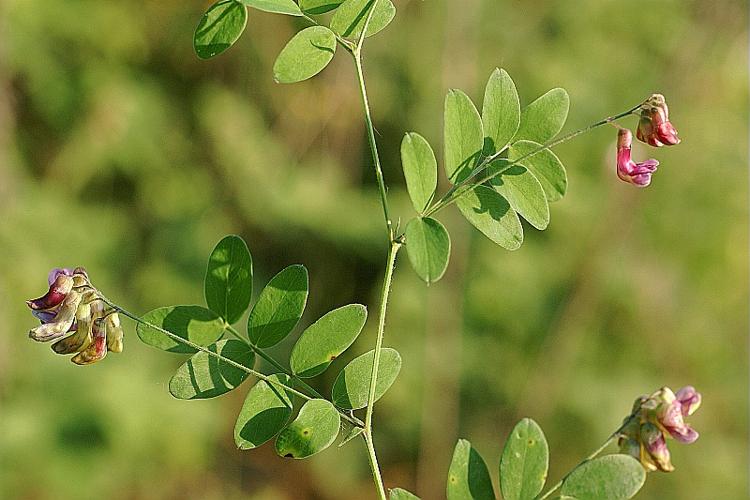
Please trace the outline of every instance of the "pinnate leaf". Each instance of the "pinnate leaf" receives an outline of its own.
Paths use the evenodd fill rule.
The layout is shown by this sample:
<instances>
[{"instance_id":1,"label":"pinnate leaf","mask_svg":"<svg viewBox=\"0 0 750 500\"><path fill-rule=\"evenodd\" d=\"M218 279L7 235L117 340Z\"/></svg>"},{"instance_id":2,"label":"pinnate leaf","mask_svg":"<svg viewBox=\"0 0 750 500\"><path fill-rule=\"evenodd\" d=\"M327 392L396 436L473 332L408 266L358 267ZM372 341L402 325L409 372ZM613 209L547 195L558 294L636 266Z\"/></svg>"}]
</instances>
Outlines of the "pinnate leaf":
<instances>
[{"instance_id":1,"label":"pinnate leaf","mask_svg":"<svg viewBox=\"0 0 750 500\"><path fill-rule=\"evenodd\" d=\"M292 412L292 406L291 393L279 385L260 380L249 390L235 425L234 434L235 442L239 449L245 450L258 447L272 438L280 432L287 423ZM272 380L288 386L291 378L284 374L275 374L268 377Z\"/></svg>"},{"instance_id":2,"label":"pinnate leaf","mask_svg":"<svg viewBox=\"0 0 750 500\"><path fill-rule=\"evenodd\" d=\"M401 144L401 153L402 165L409 195L416 211L421 214L425 211L433 197L437 186L437 162L433 151L427 140L417 133L407 133Z\"/></svg>"},{"instance_id":3,"label":"pinnate leaf","mask_svg":"<svg viewBox=\"0 0 750 500\"><path fill-rule=\"evenodd\" d=\"M445 166L447 175L450 181L454 183L460 182L470 174L482 151L484 136L481 118L471 99L463 91L452 89L447 94L444 106L444 132Z\"/></svg>"},{"instance_id":4,"label":"pinnate leaf","mask_svg":"<svg viewBox=\"0 0 750 500\"><path fill-rule=\"evenodd\" d=\"M499 160L490 165L490 171L497 168L503 171L491 180L491 184L510 204L513 209L537 229L542 230L548 226L550 219L549 205L543 187L533 174L521 165L514 165L506 168L507 160Z\"/></svg>"},{"instance_id":5,"label":"pinnate leaf","mask_svg":"<svg viewBox=\"0 0 750 500\"><path fill-rule=\"evenodd\" d=\"M158 308L147 313L140 318L145 322L154 325L201 346L207 346L215 342L222 336L224 329L224 322L215 312L199 306L182 305L180 306L170 306ZM196 353L195 349L177 341L157 329L139 322L136 331L140 339L147 344L166 351L178 353Z\"/></svg>"},{"instance_id":6,"label":"pinnate leaf","mask_svg":"<svg viewBox=\"0 0 750 500\"><path fill-rule=\"evenodd\" d=\"M446 492L448 500L494 500L494 493L489 473L486 464L480 455L471 445L469 441L461 439L456 445L449 470Z\"/></svg>"},{"instance_id":7,"label":"pinnate leaf","mask_svg":"<svg viewBox=\"0 0 750 500\"><path fill-rule=\"evenodd\" d=\"M505 500L533 500L541 491L546 481L549 458L549 452L546 439L540 427L533 420L525 418L516 425L505 444L500 463L500 480L502 495Z\"/></svg>"},{"instance_id":8,"label":"pinnate leaf","mask_svg":"<svg viewBox=\"0 0 750 500\"><path fill-rule=\"evenodd\" d=\"M326 400L320 399L314 399L306 402L301 409L296 419L280 432L275 444L276 451L279 456L297 459L304 459L326 449L334 442L338 434L340 426L340 416L333 404Z\"/></svg>"},{"instance_id":9,"label":"pinnate leaf","mask_svg":"<svg viewBox=\"0 0 750 500\"><path fill-rule=\"evenodd\" d=\"M338 7L331 21L331 29L342 37L349 38L358 38L361 34L370 11L376 0L346 0ZM391 0L378 0L367 30L366 36L369 37L375 35L390 24L394 17L396 12L395 7Z\"/></svg>"},{"instance_id":10,"label":"pinnate leaf","mask_svg":"<svg viewBox=\"0 0 750 500\"><path fill-rule=\"evenodd\" d=\"M209 258L205 279L205 296L208 307L231 324L237 322L248 307L252 296L252 278L253 274L252 259L248 248L243 239L235 235L229 235L224 238L216 245Z\"/></svg>"},{"instance_id":11,"label":"pinnate leaf","mask_svg":"<svg viewBox=\"0 0 750 500\"><path fill-rule=\"evenodd\" d=\"M496 191L486 186L480 185L458 198L456 204L463 215L470 223L491 240L497 244L509 250L517 250L523 242L523 231L517 214L511 207L507 200Z\"/></svg>"},{"instance_id":12,"label":"pinnate leaf","mask_svg":"<svg viewBox=\"0 0 750 500\"><path fill-rule=\"evenodd\" d=\"M240 385L248 376L248 372L201 351L192 356L188 361L179 367L176 373L171 379L169 385L170 394L179 399L206 399L216 397L226 393ZM231 339L220 341L207 347L211 351L251 369L254 362L254 353L248 345L240 341Z\"/></svg>"},{"instance_id":13,"label":"pinnate leaf","mask_svg":"<svg viewBox=\"0 0 750 500\"><path fill-rule=\"evenodd\" d=\"M407 225L405 231L407 253L412 266L422 280L429 284L437 281L443 276L448 264L451 246L450 238L448 232L440 222L431 218L417 218L411 220Z\"/></svg>"},{"instance_id":14,"label":"pinnate leaf","mask_svg":"<svg viewBox=\"0 0 750 500\"><path fill-rule=\"evenodd\" d=\"M324 69L334 56L336 48L336 39L334 33L329 29L323 26L313 26L304 29L294 36L281 51L274 64L273 70L275 82L284 83L293 83L305 80L314 76Z\"/></svg>"},{"instance_id":15,"label":"pinnate leaf","mask_svg":"<svg viewBox=\"0 0 750 500\"><path fill-rule=\"evenodd\" d=\"M541 144L531 141L522 140L513 143L509 150L509 160L514 161L521 159L520 163L530 170L540 183L546 195L547 199L551 202L556 201L562 198L566 192L567 188L567 175L564 166L556 155L548 149L543 149Z\"/></svg>"},{"instance_id":16,"label":"pinnate leaf","mask_svg":"<svg viewBox=\"0 0 750 500\"><path fill-rule=\"evenodd\" d=\"M340 372L335 381L332 390L332 401L337 407L345 409L357 409L364 408L367 404L371 374L373 368L375 351L372 350L354 359ZM401 368L401 357L395 349L382 348L380 358L375 393L375 401L381 398L395 381Z\"/></svg>"},{"instance_id":17,"label":"pinnate leaf","mask_svg":"<svg viewBox=\"0 0 750 500\"><path fill-rule=\"evenodd\" d=\"M206 59L216 56L233 45L245 29L247 22L247 8L235 0L220 0L211 6L202 17L194 34L194 49L199 58Z\"/></svg>"},{"instance_id":18,"label":"pinnate leaf","mask_svg":"<svg viewBox=\"0 0 750 500\"><path fill-rule=\"evenodd\" d=\"M367 313L365 306L357 304L350 304L331 311L322 317L304 331L293 348L291 353L290 364L293 373L304 378L313 377L325 371L332 361L347 349L354 341L361 331L366 321Z\"/></svg>"},{"instance_id":19,"label":"pinnate leaf","mask_svg":"<svg viewBox=\"0 0 750 500\"><path fill-rule=\"evenodd\" d=\"M251 342L262 349L274 346L289 334L298 322L304 311L308 295L308 274L306 268L301 265L294 265L286 268L273 277L261 293L250 314L248 321L248 334Z\"/></svg>"},{"instance_id":20,"label":"pinnate leaf","mask_svg":"<svg viewBox=\"0 0 750 500\"><path fill-rule=\"evenodd\" d=\"M639 461L628 455L617 454L605 456L588 461L576 468L565 480L561 488L561 494L578 500L623 500L631 498L640 490L646 480L646 473Z\"/></svg>"},{"instance_id":21,"label":"pinnate leaf","mask_svg":"<svg viewBox=\"0 0 750 500\"><path fill-rule=\"evenodd\" d=\"M487 150L492 153L500 151L507 146L518 130L520 119L520 103L514 82L506 71L502 69L495 69L488 82L485 91L482 113L482 119L486 141L488 141Z\"/></svg>"},{"instance_id":22,"label":"pinnate leaf","mask_svg":"<svg viewBox=\"0 0 750 500\"><path fill-rule=\"evenodd\" d=\"M523 109L521 114L520 125L515 137L516 140L528 140L543 143L551 139L559 133L566 121L569 109L569 95L563 88L554 88L538 98Z\"/></svg>"}]
</instances>

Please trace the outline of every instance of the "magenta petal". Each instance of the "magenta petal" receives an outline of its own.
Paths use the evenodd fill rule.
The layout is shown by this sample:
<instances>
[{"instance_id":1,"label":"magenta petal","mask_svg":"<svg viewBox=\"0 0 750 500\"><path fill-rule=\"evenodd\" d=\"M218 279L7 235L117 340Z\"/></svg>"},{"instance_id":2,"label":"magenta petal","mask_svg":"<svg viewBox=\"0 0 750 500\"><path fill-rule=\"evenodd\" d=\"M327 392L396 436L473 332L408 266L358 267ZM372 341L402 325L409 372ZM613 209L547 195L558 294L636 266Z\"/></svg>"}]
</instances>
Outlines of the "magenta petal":
<instances>
[{"instance_id":1,"label":"magenta petal","mask_svg":"<svg viewBox=\"0 0 750 500\"><path fill-rule=\"evenodd\" d=\"M676 394L676 399L680 402L682 413L685 416L692 415L699 407L701 403L701 394L696 391L693 386L687 386L680 389Z\"/></svg>"},{"instance_id":2,"label":"magenta petal","mask_svg":"<svg viewBox=\"0 0 750 500\"><path fill-rule=\"evenodd\" d=\"M54 268L49 272L48 279L49 287L53 284L59 275L73 276L73 270L66 268Z\"/></svg>"},{"instance_id":3,"label":"magenta petal","mask_svg":"<svg viewBox=\"0 0 750 500\"><path fill-rule=\"evenodd\" d=\"M699 433L693 429L688 425L684 425L679 428L667 428L671 436L678 441L685 444L690 444L696 441L699 437Z\"/></svg>"}]
</instances>

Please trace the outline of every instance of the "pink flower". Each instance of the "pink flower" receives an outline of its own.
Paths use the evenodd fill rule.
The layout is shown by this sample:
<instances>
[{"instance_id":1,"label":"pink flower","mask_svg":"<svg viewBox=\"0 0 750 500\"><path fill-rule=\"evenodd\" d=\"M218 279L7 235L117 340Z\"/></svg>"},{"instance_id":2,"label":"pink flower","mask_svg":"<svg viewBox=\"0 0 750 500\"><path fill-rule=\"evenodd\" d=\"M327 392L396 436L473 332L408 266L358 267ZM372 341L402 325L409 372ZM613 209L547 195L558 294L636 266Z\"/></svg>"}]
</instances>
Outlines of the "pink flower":
<instances>
[{"instance_id":1,"label":"pink flower","mask_svg":"<svg viewBox=\"0 0 750 500\"><path fill-rule=\"evenodd\" d=\"M650 184L652 175L657 169L659 162L653 158L640 163L634 162L631 157L632 133L629 129L620 129L618 133L617 150L617 174L620 179L624 181L640 187L645 187Z\"/></svg>"},{"instance_id":2,"label":"pink flower","mask_svg":"<svg viewBox=\"0 0 750 500\"><path fill-rule=\"evenodd\" d=\"M661 391L662 402L657 409L657 415L658 423L675 439L683 443L688 444L692 443L698 439L699 434L687 424L684 421L683 417L688 416L691 412L696 410L700 403L700 394L695 391L691 386L680 389L681 397L679 398L668 388L664 387Z\"/></svg>"},{"instance_id":3,"label":"pink flower","mask_svg":"<svg viewBox=\"0 0 750 500\"><path fill-rule=\"evenodd\" d=\"M652 146L659 147L666 145L677 145L680 141L677 131L669 120L668 113L668 108L664 96L660 94L654 94L641 105L641 116L637 130L636 135L639 140Z\"/></svg>"},{"instance_id":4,"label":"pink flower","mask_svg":"<svg viewBox=\"0 0 750 500\"><path fill-rule=\"evenodd\" d=\"M698 439L698 433L684 422L684 417L689 416L697 410L701 402L701 395L691 386L685 386L675 394L667 386L648 396L642 396L636 399L632 412L618 432L620 452L638 459L647 471L674 471L666 438L671 437L683 443L689 444Z\"/></svg>"},{"instance_id":5,"label":"pink flower","mask_svg":"<svg viewBox=\"0 0 750 500\"><path fill-rule=\"evenodd\" d=\"M123 332L117 311L107 307L99 293L91 284L84 268L79 267L74 269L60 268L53 269L48 276L49 291L40 298L27 301L33 315L42 323L28 333L32 339L43 342L59 339L52 347L53 351L59 354L77 354L71 359L75 363L81 365L94 363L104 358L108 351L121 352L123 348Z\"/></svg>"}]
</instances>

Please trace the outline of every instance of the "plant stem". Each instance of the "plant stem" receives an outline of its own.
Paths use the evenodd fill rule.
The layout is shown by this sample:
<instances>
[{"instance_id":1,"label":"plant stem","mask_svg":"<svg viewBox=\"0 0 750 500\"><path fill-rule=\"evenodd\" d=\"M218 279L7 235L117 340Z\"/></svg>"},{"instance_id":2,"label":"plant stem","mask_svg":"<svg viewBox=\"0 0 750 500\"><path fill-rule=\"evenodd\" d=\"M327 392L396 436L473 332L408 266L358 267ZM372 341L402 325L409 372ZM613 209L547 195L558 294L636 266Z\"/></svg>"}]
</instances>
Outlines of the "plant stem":
<instances>
[{"instance_id":1,"label":"plant stem","mask_svg":"<svg viewBox=\"0 0 750 500\"><path fill-rule=\"evenodd\" d=\"M254 376L270 385L276 386L308 401L316 398L314 398L290 386L280 382L264 374L221 355L182 337L159 326L148 322L144 320L114 303L99 293L99 298L120 313L136 322L165 334L174 341L188 346L196 350L207 354L250 375ZM362 427L362 422L337 409L342 417L357 427Z\"/></svg>"},{"instance_id":2,"label":"plant stem","mask_svg":"<svg viewBox=\"0 0 750 500\"><path fill-rule=\"evenodd\" d=\"M615 430L602 445L580 462L557 483L548 490L547 492L540 496L536 497L536 500L544 500L561 487L567 477L580 466L597 457L602 452L616 439L617 439L621 432L631 421L636 415L631 414L616 431Z\"/></svg>"},{"instance_id":3,"label":"plant stem","mask_svg":"<svg viewBox=\"0 0 750 500\"><path fill-rule=\"evenodd\" d=\"M361 45L358 45L352 53L354 59L363 107L369 144L373 160L379 192L389 239L392 243L394 239L394 234L392 221L390 214L387 197L387 189L385 183L379 156L367 93L365 85L362 63L361 52Z\"/></svg>"},{"instance_id":4,"label":"plant stem","mask_svg":"<svg viewBox=\"0 0 750 500\"><path fill-rule=\"evenodd\" d=\"M368 454L375 484L381 499L386 499L385 491L376 456L372 432L372 421L375 399L380 358L384 335L387 306L397 254L402 245L401 241L393 241L390 247L382 290L376 342L374 353L373 364L369 386L364 429L363 435L368 449Z\"/></svg>"},{"instance_id":5,"label":"plant stem","mask_svg":"<svg viewBox=\"0 0 750 500\"><path fill-rule=\"evenodd\" d=\"M472 172L467 178L450 188L448 192L442 197L425 212L423 216L427 217L452 204L461 196L468 191L488 181L501 174L511 167L518 164L524 160L541 152L550 149L554 147L601 126L608 124L633 113L640 108L640 104L624 112L605 118L586 127L569 133L557 139L550 141L510 162L503 165L504 168L487 175L478 181L472 182L478 174L485 170L491 163L499 158L503 150L497 152L485 158Z\"/></svg>"}]
</instances>

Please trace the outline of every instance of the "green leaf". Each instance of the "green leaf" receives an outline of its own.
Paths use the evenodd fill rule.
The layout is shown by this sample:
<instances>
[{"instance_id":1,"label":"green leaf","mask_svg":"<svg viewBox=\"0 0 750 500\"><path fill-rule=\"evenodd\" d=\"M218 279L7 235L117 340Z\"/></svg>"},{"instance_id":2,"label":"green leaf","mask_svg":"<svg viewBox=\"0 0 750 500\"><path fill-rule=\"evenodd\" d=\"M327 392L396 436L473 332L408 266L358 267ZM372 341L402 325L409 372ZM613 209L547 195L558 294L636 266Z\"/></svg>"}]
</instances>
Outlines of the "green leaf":
<instances>
[{"instance_id":1,"label":"green leaf","mask_svg":"<svg viewBox=\"0 0 750 500\"><path fill-rule=\"evenodd\" d=\"M293 374L305 378L313 377L325 371L332 361L347 349L354 341L361 331L366 321L367 311L365 306L357 304L350 304L331 311L322 317L304 331L293 348L291 353L290 364Z\"/></svg>"},{"instance_id":2,"label":"green leaf","mask_svg":"<svg viewBox=\"0 0 750 500\"><path fill-rule=\"evenodd\" d=\"M560 132L567 118L569 107L569 96L563 88L555 88L544 94L524 108L521 114L520 125L515 137L516 140L529 140L541 143L548 141Z\"/></svg>"},{"instance_id":3,"label":"green leaf","mask_svg":"<svg viewBox=\"0 0 750 500\"><path fill-rule=\"evenodd\" d=\"M211 6L202 17L194 34L194 48L197 55L203 59L208 59L221 53L235 43L245 29L247 22L247 9L241 4L234 0L220 0Z\"/></svg>"},{"instance_id":4,"label":"green leaf","mask_svg":"<svg viewBox=\"0 0 750 500\"><path fill-rule=\"evenodd\" d=\"M330 26L333 31L343 37L350 38L359 38L371 8L375 0L346 0L340 6L333 16ZM391 0L378 0L377 6L368 26L366 36L369 37L376 34L386 27L394 18L396 10Z\"/></svg>"},{"instance_id":5,"label":"green leaf","mask_svg":"<svg viewBox=\"0 0 750 500\"><path fill-rule=\"evenodd\" d=\"M306 268L301 265L294 265L286 268L273 277L263 290L260 295L249 316L248 323L248 334L252 343L258 347L263 348L272 347L285 338L297 324L304 311L308 295L308 274Z\"/></svg>"},{"instance_id":6,"label":"green leaf","mask_svg":"<svg viewBox=\"0 0 750 500\"><path fill-rule=\"evenodd\" d=\"M301 31L294 36L282 50L275 62L273 69L275 81L281 83L294 83L308 79L316 75L326 67L334 56L336 48L336 39L334 33L326 27L320 26L312 26Z\"/></svg>"},{"instance_id":7,"label":"green leaf","mask_svg":"<svg viewBox=\"0 0 750 500\"><path fill-rule=\"evenodd\" d=\"M549 205L543 188L535 176L522 165L514 165L506 168L507 160L499 160L490 165L489 170L505 170L489 182L510 204L512 208L537 229L543 230L548 226L550 219Z\"/></svg>"},{"instance_id":8,"label":"green leaf","mask_svg":"<svg viewBox=\"0 0 750 500\"><path fill-rule=\"evenodd\" d=\"M460 439L455 448L449 470L446 492L448 500L494 500L494 493L487 467L483 459L467 440Z\"/></svg>"},{"instance_id":9,"label":"green leaf","mask_svg":"<svg viewBox=\"0 0 750 500\"><path fill-rule=\"evenodd\" d=\"M520 103L514 82L506 71L502 69L495 69L486 85L482 113L482 119L487 149L493 153L498 152L505 148L517 132L520 121Z\"/></svg>"},{"instance_id":10,"label":"green leaf","mask_svg":"<svg viewBox=\"0 0 750 500\"><path fill-rule=\"evenodd\" d=\"M207 346L215 342L222 336L224 329L224 322L216 313L199 306L169 306L155 309L140 317L143 321L154 325L201 346ZM176 341L157 329L138 323L136 330L139 337L144 343L166 351L178 353L195 353L197 350Z\"/></svg>"},{"instance_id":11,"label":"green leaf","mask_svg":"<svg viewBox=\"0 0 750 500\"><path fill-rule=\"evenodd\" d=\"M239 0L244 4L250 7L263 11L297 16L301 16L303 15L300 9L293 0Z\"/></svg>"},{"instance_id":12,"label":"green leaf","mask_svg":"<svg viewBox=\"0 0 750 500\"><path fill-rule=\"evenodd\" d=\"M374 349L354 359L340 372L335 381L332 390L332 401L337 407L345 409L359 409L367 406L369 387L374 361ZM389 348L381 349L375 393L375 401L379 400L395 381L401 368L401 357L396 350Z\"/></svg>"},{"instance_id":13,"label":"green leaf","mask_svg":"<svg viewBox=\"0 0 750 500\"><path fill-rule=\"evenodd\" d=\"M502 495L505 500L533 500L541 491L545 483L548 469L549 453L547 442L541 428L533 420L525 418L516 425L505 444L500 463L500 480Z\"/></svg>"},{"instance_id":14,"label":"green leaf","mask_svg":"<svg viewBox=\"0 0 750 500\"><path fill-rule=\"evenodd\" d=\"M416 211L421 214L425 211L433 197L437 186L437 162L433 151L428 142L420 135L416 133L407 133L401 143L401 153L402 165L409 195Z\"/></svg>"},{"instance_id":15,"label":"green leaf","mask_svg":"<svg viewBox=\"0 0 750 500\"><path fill-rule=\"evenodd\" d=\"M185 363L179 367L176 373L171 379L169 385L170 394L179 399L206 399L216 397L226 393L240 385L248 376L247 372L203 352L198 352ZM248 345L240 341L231 339L223 340L209 346L208 349L242 365L252 369L254 362L254 353Z\"/></svg>"},{"instance_id":16,"label":"green leaf","mask_svg":"<svg viewBox=\"0 0 750 500\"><path fill-rule=\"evenodd\" d=\"M429 284L437 281L443 276L448 264L451 246L449 234L440 222L431 218L417 218L411 220L407 225L405 231L407 252L411 265L421 279Z\"/></svg>"},{"instance_id":17,"label":"green leaf","mask_svg":"<svg viewBox=\"0 0 750 500\"><path fill-rule=\"evenodd\" d=\"M234 428L234 436L235 442L239 449L245 450L258 447L272 438L280 432L287 423L292 412L292 405L291 394L285 389L275 384L260 380L250 390L247 395ZM285 374L272 374L269 378L275 381L288 386L291 379Z\"/></svg>"},{"instance_id":18,"label":"green leaf","mask_svg":"<svg viewBox=\"0 0 750 500\"><path fill-rule=\"evenodd\" d=\"M543 188L549 202L557 201L563 197L567 188L567 174L561 162L555 154L548 149L544 149L530 156L523 158L523 157L540 149L542 145L538 143L530 141L517 141L510 146L509 153L509 160L515 161L522 157L521 163L533 173Z\"/></svg>"},{"instance_id":19,"label":"green leaf","mask_svg":"<svg viewBox=\"0 0 750 500\"><path fill-rule=\"evenodd\" d=\"M224 238L216 245L209 258L205 279L205 296L208 307L231 324L237 322L248 307L252 296L252 278L253 274L252 259L248 248L243 239L235 235L229 235Z\"/></svg>"},{"instance_id":20,"label":"green leaf","mask_svg":"<svg viewBox=\"0 0 750 500\"><path fill-rule=\"evenodd\" d=\"M458 198L456 204L463 215L469 222L491 240L497 244L509 250L517 250L523 242L523 230L517 215L505 198L497 192L486 186L480 185Z\"/></svg>"},{"instance_id":21,"label":"green leaf","mask_svg":"<svg viewBox=\"0 0 750 500\"><path fill-rule=\"evenodd\" d=\"M340 417L338 411L329 401L321 399L314 399L306 402L301 409L296 419L280 432L275 444L276 451L279 456L297 459L307 458L329 447L335 440L338 434L340 425Z\"/></svg>"},{"instance_id":22,"label":"green leaf","mask_svg":"<svg viewBox=\"0 0 750 500\"><path fill-rule=\"evenodd\" d=\"M335 9L344 1L342 0L300 0L299 5L302 10L306 13L316 15L325 13Z\"/></svg>"},{"instance_id":23,"label":"green leaf","mask_svg":"<svg viewBox=\"0 0 750 500\"><path fill-rule=\"evenodd\" d=\"M575 469L565 480L561 489L561 494L580 500L622 500L632 498L644 484L646 477L646 473L639 461L628 455L615 454L605 456L588 461Z\"/></svg>"},{"instance_id":24,"label":"green leaf","mask_svg":"<svg viewBox=\"0 0 750 500\"><path fill-rule=\"evenodd\" d=\"M479 113L470 98L460 90L452 89L447 94L444 106L444 132L445 166L447 175L450 181L454 183L460 182L470 174L482 151L484 136L482 123Z\"/></svg>"},{"instance_id":25,"label":"green leaf","mask_svg":"<svg viewBox=\"0 0 750 500\"><path fill-rule=\"evenodd\" d=\"M389 490L389 500L420 500L420 498L406 490L399 488L394 488Z\"/></svg>"}]
</instances>

